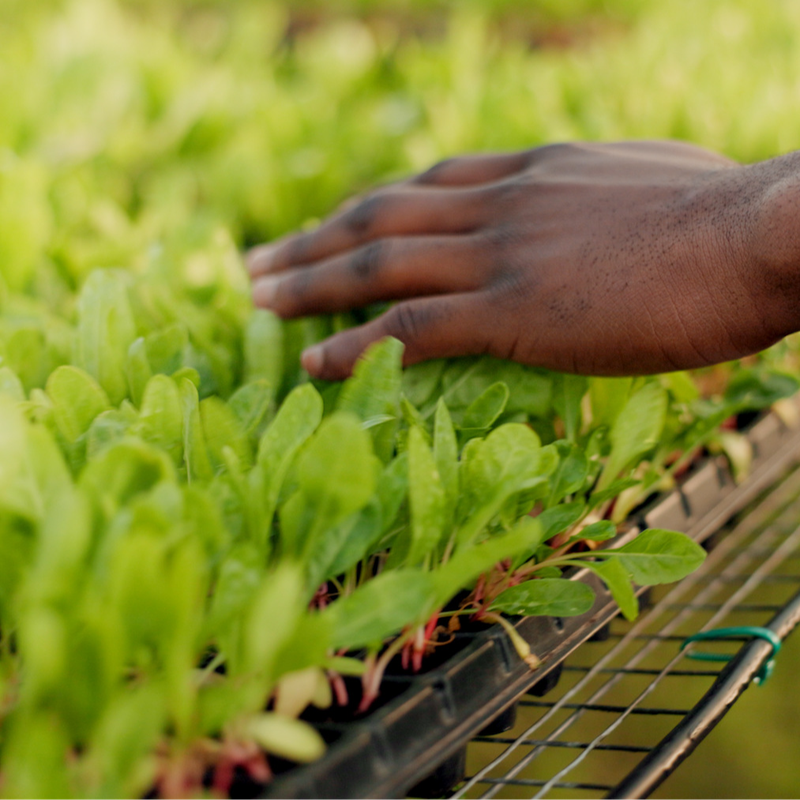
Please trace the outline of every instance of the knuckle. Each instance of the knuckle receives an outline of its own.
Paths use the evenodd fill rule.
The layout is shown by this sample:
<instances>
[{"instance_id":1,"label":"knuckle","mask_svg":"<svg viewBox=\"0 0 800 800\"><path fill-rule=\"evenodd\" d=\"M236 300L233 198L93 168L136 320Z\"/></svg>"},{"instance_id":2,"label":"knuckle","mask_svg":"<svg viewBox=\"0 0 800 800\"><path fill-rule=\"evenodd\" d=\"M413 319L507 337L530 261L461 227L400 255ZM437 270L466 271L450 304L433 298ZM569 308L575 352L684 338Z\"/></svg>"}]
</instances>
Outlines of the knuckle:
<instances>
[{"instance_id":1,"label":"knuckle","mask_svg":"<svg viewBox=\"0 0 800 800\"><path fill-rule=\"evenodd\" d=\"M376 240L365 245L357 250L349 263L349 267L354 277L361 281L373 280L385 261L387 246L386 242L380 240Z\"/></svg>"},{"instance_id":2,"label":"knuckle","mask_svg":"<svg viewBox=\"0 0 800 800\"><path fill-rule=\"evenodd\" d=\"M456 157L451 157L439 161L420 174L418 180L423 183L428 182L435 181L442 173L446 172L462 160Z\"/></svg>"},{"instance_id":3,"label":"knuckle","mask_svg":"<svg viewBox=\"0 0 800 800\"><path fill-rule=\"evenodd\" d=\"M296 316L303 312L311 297L313 286L313 275L311 270L303 270L285 277L276 284L273 303L273 308L280 316Z\"/></svg>"},{"instance_id":4,"label":"knuckle","mask_svg":"<svg viewBox=\"0 0 800 800\"><path fill-rule=\"evenodd\" d=\"M569 142L555 142L537 148L531 151L531 156L538 160L542 160L569 155L577 150L577 146L573 143Z\"/></svg>"},{"instance_id":5,"label":"knuckle","mask_svg":"<svg viewBox=\"0 0 800 800\"><path fill-rule=\"evenodd\" d=\"M313 243L313 231L306 233L299 233L287 242L286 249L286 261L287 265L293 265L305 263L308 259Z\"/></svg>"},{"instance_id":6,"label":"knuckle","mask_svg":"<svg viewBox=\"0 0 800 800\"><path fill-rule=\"evenodd\" d=\"M426 325L425 315L421 312L420 308L409 303L402 303L393 307L386 315L386 333L406 343L416 342L420 339L421 333Z\"/></svg>"},{"instance_id":7,"label":"knuckle","mask_svg":"<svg viewBox=\"0 0 800 800\"><path fill-rule=\"evenodd\" d=\"M350 234L357 238L367 235L373 227L376 219L384 202L382 197L377 194L372 194L360 201L349 211L345 213L342 221L345 228Z\"/></svg>"}]
</instances>

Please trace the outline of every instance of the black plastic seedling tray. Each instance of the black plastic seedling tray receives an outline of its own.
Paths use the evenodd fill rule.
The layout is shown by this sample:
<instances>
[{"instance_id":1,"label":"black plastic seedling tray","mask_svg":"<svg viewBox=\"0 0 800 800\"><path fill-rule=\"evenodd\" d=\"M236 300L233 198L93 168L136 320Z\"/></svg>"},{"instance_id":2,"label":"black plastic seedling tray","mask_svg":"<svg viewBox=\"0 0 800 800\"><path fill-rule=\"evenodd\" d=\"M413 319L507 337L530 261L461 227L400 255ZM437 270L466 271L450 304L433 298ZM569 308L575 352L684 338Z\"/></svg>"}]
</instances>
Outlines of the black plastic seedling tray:
<instances>
[{"instance_id":1,"label":"black plastic seedling tray","mask_svg":"<svg viewBox=\"0 0 800 800\"><path fill-rule=\"evenodd\" d=\"M263 796L269 798L356 797L401 797L410 791L417 796L441 796L463 778L464 748L469 739L480 733L497 733L512 727L517 700L527 692L542 696L556 684L563 659L592 636L602 636L618 609L602 582L589 570L576 570L570 578L588 583L597 594L593 608L583 616L567 618L519 618L514 624L543 664L533 672L518 657L504 631L497 625L457 633L446 659L422 675L393 674L385 677L377 707L361 719L347 709L324 713L311 720L329 744L326 755L316 763L292 768L275 778ZM621 545L646 526L682 530L701 543L794 464L800 462L800 431L787 428L775 414L768 414L746 431L755 451L750 477L739 486L733 481L724 459L706 459L684 478L679 487L656 500L636 514L616 542ZM350 684L357 695L358 684Z\"/></svg>"}]
</instances>

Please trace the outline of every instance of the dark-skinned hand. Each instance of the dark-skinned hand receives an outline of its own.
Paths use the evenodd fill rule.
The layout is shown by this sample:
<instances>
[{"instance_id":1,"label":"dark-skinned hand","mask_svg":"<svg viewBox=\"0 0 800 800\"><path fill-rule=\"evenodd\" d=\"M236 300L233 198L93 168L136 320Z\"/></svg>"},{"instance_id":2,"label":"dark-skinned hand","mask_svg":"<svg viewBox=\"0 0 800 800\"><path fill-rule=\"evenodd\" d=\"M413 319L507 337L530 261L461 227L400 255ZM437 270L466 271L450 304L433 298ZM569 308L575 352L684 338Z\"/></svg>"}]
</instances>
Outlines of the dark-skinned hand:
<instances>
[{"instance_id":1,"label":"dark-skinned hand","mask_svg":"<svg viewBox=\"0 0 800 800\"><path fill-rule=\"evenodd\" d=\"M315 377L339 380L349 375L356 359L370 343L389 334L405 342L405 364L433 358L487 353L526 364L583 374L606 375L646 374L708 365L760 351L799 327L800 289L797 266L800 213L796 155L744 167L710 151L675 142L629 142L609 144L559 144L516 153L471 156L444 161L416 178L382 188L347 205L313 231L291 235L248 254L255 303L286 318L342 311L381 301L399 301L376 320L336 335L303 353L303 366Z\"/></svg>"}]
</instances>

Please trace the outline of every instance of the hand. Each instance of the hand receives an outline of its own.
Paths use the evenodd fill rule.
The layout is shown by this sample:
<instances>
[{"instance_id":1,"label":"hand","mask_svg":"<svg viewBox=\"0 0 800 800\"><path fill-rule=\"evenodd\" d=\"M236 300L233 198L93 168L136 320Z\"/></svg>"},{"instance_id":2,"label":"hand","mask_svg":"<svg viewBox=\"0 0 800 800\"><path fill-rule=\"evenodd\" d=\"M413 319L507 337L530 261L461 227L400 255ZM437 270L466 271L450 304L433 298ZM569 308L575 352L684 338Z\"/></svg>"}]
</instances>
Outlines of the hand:
<instances>
[{"instance_id":1,"label":"hand","mask_svg":"<svg viewBox=\"0 0 800 800\"><path fill-rule=\"evenodd\" d=\"M766 163L744 168L717 154L677 142L632 142L609 144L557 144L519 153L474 156L449 160L408 181L383 188L342 209L312 232L296 234L253 250L248 257L255 302L286 318L341 311L380 301L401 300L375 321L337 334L303 354L303 366L314 376L327 379L345 378L365 346L388 334L404 341L406 364L432 358L486 353L528 364L577 373L603 375L643 374L708 365L761 350L795 329L800 293L782 271L769 268L767 253L788 259L768 234L774 229L765 198L774 197L774 180L787 173Z\"/></svg>"}]
</instances>

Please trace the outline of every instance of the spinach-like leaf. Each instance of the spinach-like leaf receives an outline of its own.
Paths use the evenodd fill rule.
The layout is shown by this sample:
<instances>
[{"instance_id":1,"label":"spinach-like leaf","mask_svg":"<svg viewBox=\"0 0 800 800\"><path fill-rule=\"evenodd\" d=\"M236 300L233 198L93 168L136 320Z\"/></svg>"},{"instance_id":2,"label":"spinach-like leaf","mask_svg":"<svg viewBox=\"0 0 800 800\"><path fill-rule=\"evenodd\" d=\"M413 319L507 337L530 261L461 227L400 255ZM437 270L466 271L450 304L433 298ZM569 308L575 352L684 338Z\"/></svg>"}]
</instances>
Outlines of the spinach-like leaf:
<instances>
[{"instance_id":1,"label":"spinach-like leaf","mask_svg":"<svg viewBox=\"0 0 800 800\"><path fill-rule=\"evenodd\" d=\"M262 518L259 523L264 537L271 524L282 486L290 466L299 449L316 430L322 417L322 399L314 387L307 383L296 388L287 396L273 420L261 438L257 455L258 469L252 481L261 484L253 486L253 491L259 493L263 499Z\"/></svg>"},{"instance_id":2,"label":"spinach-like leaf","mask_svg":"<svg viewBox=\"0 0 800 800\"><path fill-rule=\"evenodd\" d=\"M496 382L485 389L467 408L464 413L459 426L462 441L484 434L500 416L505 408L509 398L509 390L507 384L500 382Z\"/></svg>"},{"instance_id":3,"label":"spinach-like leaf","mask_svg":"<svg viewBox=\"0 0 800 800\"><path fill-rule=\"evenodd\" d=\"M606 585L626 619L633 620L638 616L638 601L634 592L629 575L625 568L618 560L592 561L581 560L580 565L598 574Z\"/></svg>"},{"instance_id":4,"label":"spinach-like leaf","mask_svg":"<svg viewBox=\"0 0 800 800\"><path fill-rule=\"evenodd\" d=\"M445 402L440 398L436 409L434 421L434 436L433 449L436 466L445 494L444 507L444 524L446 530L452 524L458 496L458 487L459 481L458 444L453 424Z\"/></svg>"},{"instance_id":5,"label":"spinach-like leaf","mask_svg":"<svg viewBox=\"0 0 800 800\"><path fill-rule=\"evenodd\" d=\"M75 343L74 364L87 372L102 386L113 404L118 404L126 396L128 387L125 370L128 348L136 337L136 329L128 295L129 278L125 273L115 270L97 270L90 274L83 286L78 299L78 328Z\"/></svg>"},{"instance_id":6,"label":"spinach-like leaf","mask_svg":"<svg viewBox=\"0 0 800 800\"><path fill-rule=\"evenodd\" d=\"M634 581L641 586L669 583L680 580L699 567L707 554L703 548L684 534L674 531L659 529L648 529L641 533L632 541L614 551L599 551L598 555L602 553L617 556Z\"/></svg>"},{"instance_id":7,"label":"spinach-like leaf","mask_svg":"<svg viewBox=\"0 0 800 800\"><path fill-rule=\"evenodd\" d=\"M355 565L366 555L372 543L380 536L382 520L380 502L373 497L370 502L359 511L352 514L333 528L326 531L325 535L319 538L308 559L309 588L313 592L323 581L342 574Z\"/></svg>"},{"instance_id":8,"label":"spinach-like leaf","mask_svg":"<svg viewBox=\"0 0 800 800\"><path fill-rule=\"evenodd\" d=\"M252 462L252 452L250 442L236 414L225 402L218 397L210 397L200 401L200 415L208 453L214 471L218 472L227 464L223 452L224 448L231 448L234 453L239 464L243 467L249 467Z\"/></svg>"},{"instance_id":9,"label":"spinach-like leaf","mask_svg":"<svg viewBox=\"0 0 800 800\"><path fill-rule=\"evenodd\" d=\"M572 537L575 540L603 541L614 538L618 532L616 526L611 520L601 520L588 525Z\"/></svg>"},{"instance_id":10,"label":"spinach-like leaf","mask_svg":"<svg viewBox=\"0 0 800 800\"><path fill-rule=\"evenodd\" d=\"M581 423L581 402L588 389L588 381L586 377L569 374L556 374L554 378L553 393L553 404L556 411L563 420L567 440L575 442L580 431Z\"/></svg>"},{"instance_id":11,"label":"spinach-like leaf","mask_svg":"<svg viewBox=\"0 0 800 800\"><path fill-rule=\"evenodd\" d=\"M131 399L137 407L141 405L142 399L146 386L153 374L151 366L147 356L145 341L144 337L139 337L130 344L127 352L125 364L125 374Z\"/></svg>"},{"instance_id":12,"label":"spinach-like leaf","mask_svg":"<svg viewBox=\"0 0 800 800\"><path fill-rule=\"evenodd\" d=\"M402 374L402 363L403 345L399 340L388 337L372 345L355 365L353 376L345 382L337 401L337 410L355 414L369 429L375 445L375 452L386 464L392 456L393 440L398 420Z\"/></svg>"},{"instance_id":13,"label":"spinach-like leaf","mask_svg":"<svg viewBox=\"0 0 800 800\"><path fill-rule=\"evenodd\" d=\"M570 503L561 503L545 510L536 518L543 527L544 535L543 540L546 541L577 523L586 512L586 504L582 501L574 501Z\"/></svg>"},{"instance_id":14,"label":"spinach-like leaf","mask_svg":"<svg viewBox=\"0 0 800 800\"><path fill-rule=\"evenodd\" d=\"M198 391L195 384L183 377L178 385L183 409L183 449L187 478L190 482L194 480L210 480L213 476L213 469L210 459L205 439L200 415Z\"/></svg>"},{"instance_id":15,"label":"spinach-like leaf","mask_svg":"<svg viewBox=\"0 0 800 800\"><path fill-rule=\"evenodd\" d=\"M228 404L239 420L244 431L251 438L257 437L261 432L263 424L268 418L275 392L274 387L265 379L258 379L249 383L244 384L230 397Z\"/></svg>"},{"instance_id":16,"label":"spinach-like leaf","mask_svg":"<svg viewBox=\"0 0 800 800\"><path fill-rule=\"evenodd\" d=\"M558 465L550 478L550 492L545 505L549 509L568 495L578 491L583 485L589 473L589 462L583 450L575 445L565 441L557 441L552 445L557 451L559 458Z\"/></svg>"},{"instance_id":17,"label":"spinach-like leaf","mask_svg":"<svg viewBox=\"0 0 800 800\"><path fill-rule=\"evenodd\" d=\"M244 332L244 373L245 383L261 379L265 380L276 392L281 383L283 374L283 358L284 352L283 323L277 315L269 311L258 309L251 314Z\"/></svg>"},{"instance_id":18,"label":"spinach-like leaf","mask_svg":"<svg viewBox=\"0 0 800 800\"><path fill-rule=\"evenodd\" d=\"M667 400L667 393L657 382L649 382L632 395L620 412L610 432L611 450L608 460L598 483L597 490L607 489L616 478L638 458L656 446L663 430L666 418Z\"/></svg>"},{"instance_id":19,"label":"spinach-like leaf","mask_svg":"<svg viewBox=\"0 0 800 800\"><path fill-rule=\"evenodd\" d=\"M277 713L265 712L249 718L244 728L245 732L267 752L295 762L306 763L317 759L325 752L325 742L317 731L308 723Z\"/></svg>"},{"instance_id":20,"label":"spinach-like leaf","mask_svg":"<svg viewBox=\"0 0 800 800\"><path fill-rule=\"evenodd\" d=\"M592 421L592 428L603 426L611 428L628 400L635 380L629 377L618 378L594 377L589 380L589 394L591 403Z\"/></svg>"},{"instance_id":21,"label":"spinach-like leaf","mask_svg":"<svg viewBox=\"0 0 800 800\"><path fill-rule=\"evenodd\" d=\"M764 408L776 402L780 399L794 395L800 388L800 381L797 376L787 372L768 368L761 365L751 369L742 369L734 372L726 389L724 397L725 402L738 410L749 409L754 410Z\"/></svg>"},{"instance_id":22,"label":"spinach-like leaf","mask_svg":"<svg viewBox=\"0 0 800 800\"><path fill-rule=\"evenodd\" d=\"M444 369L447 362L441 359L424 362L410 366L403 372L402 381L402 392L416 408L421 408L428 402L439 384Z\"/></svg>"},{"instance_id":23,"label":"spinach-like leaf","mask_svg":"<svg viewBox=\"0 0 800 800\"><path fill-rule=\"evenodd\" d=\"M181 463L183 456L184 430L183 432L184 416L180 391L175 381L164 375L155 375L148 382L143 394L139 416L133 431L147 441L160 447L169 453L176 465Z\"/></svg>"},{"instance_id":24,"label":"spinach-like leaf","mask_svg":"<svg viewBox=\"0 0 800 800\"><path fill-rule=\"evenodd\" d=\"M47 382L46 391L53 403L54 417L59 431L67 442L74 442L87 431L95 417L110 407L109 398L99 384L83 370L70 366L62 366L55 370L50 376Z\"/></svg>"},{"instance_id":25,"label":"spinach-like leaf","mask_svg":"<svg viewBox=\"0 0 800 800\"><path fill-rule=\"evenodd\" d=\"M351 649L379 644L386 638L398 632L405 626L419 621L430 609L435 598L434 584L430 573L413 570L390 570L365 583L350 595L339 599L322 613L330 619L332 632L332 644L336 649L343 648Z\"/></svg>"},{"instance_id":26,"label":"spinach-like leaf","mask_svg":"<svg viewBox=\"0 0 800 800\"><path fill-rule=\"evenodd\" d=\"M516 493L547 485L548 476L555 470L558 459L555 451L541 447L535 433L525 425L517 423L508 423L497 428L488 435L485 440L472 440L462 455L462 501L459 513L463 521L457 535L458 547L469 544L500 510L507 499Z\"/></svg>"},{"instance_id":27,"label":"spinach-like leaf","mask_svg":"<svg viewBox=\"0 0 800 800\"><path fill-rule=\"evenodd\" d=\"M497 562L516 556L521 553L535 551L544 539L544 531L538 519L525 517L508 533L494 536L476 545L461 549L433 574L436 590L436 605L441 607L462 588L470 588L478 577L492 568Z\"/></svg>"},{"instance_id":28,"label":"spinach-like leaf","mask_svg":"<svg viewBox=\"0 0 800 800\"><path fill-rule=\"evenodd\" d=\"M309 556L317 545L318 539L350 515L365 506L374 492L376 476L374 455L369 437L355 416L345 412L336 412L323 421L302 452L298 465L297 478L303 505L303 523L293 534L301 539L283 539L286 552ZM288 535L288 530L284 528L283 533Z\"/></svg>"},{"instance_id":29,"label":"spinach-like leaf","mask_svg":"<svg viewBox=\"0 0 800 800\"><path fill-rule=\"evenodd\" d=\"M530 616L575 616L583 614L590 610L594 604L595 596L591 588L581 581L552 578L541 578L527 581L507 589L499 595L491 605L491 609L513 615Z\"/></svg>"},{"instance_id":30,"label":"spinach-like leaf","mask_svg":"<svg viewBox=\"0 0 800 800\"><path fill-rule=\"evenodd\" d=\"M445 514L445 492L432 454L419 429L415 427L409 431L408 452L409 480L409 499L411 514L411 540L406 561L409 566L416 566L436 547L442 537Z\"/></svg>"}]
</instances>

